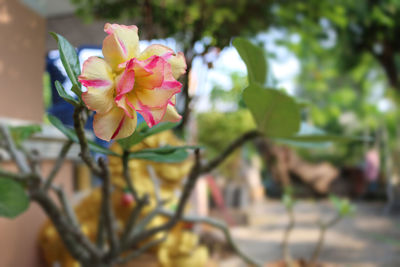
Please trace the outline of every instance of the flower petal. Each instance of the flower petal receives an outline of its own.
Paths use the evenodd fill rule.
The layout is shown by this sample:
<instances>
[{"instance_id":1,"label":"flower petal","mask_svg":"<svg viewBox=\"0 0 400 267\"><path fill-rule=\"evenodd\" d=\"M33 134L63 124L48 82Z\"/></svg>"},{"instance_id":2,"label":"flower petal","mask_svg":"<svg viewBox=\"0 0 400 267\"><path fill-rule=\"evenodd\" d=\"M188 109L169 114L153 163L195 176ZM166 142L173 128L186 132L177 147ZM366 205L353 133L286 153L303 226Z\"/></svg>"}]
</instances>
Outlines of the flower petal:
<instances>
[{"instance_id":1,"label":"flower petal","mask_svg":"<svg viewBox=\"0 0 400 267\"><path fill-rule=\"evenodd\" d=\"M141 114L148 125L150 127L151 127L159 123L163 117L165 113L166 109L166 107L160 108L150 108L142 104L138 98L135 93L130 93L126 95L126 104L137 111L137 112Z\"/></svg>"},{"instance_id":2,"label":"flower petal","mask_svg":"<svg viewBox=\"0 0 400 267\"><path fill-rule=\"evenodd\" d=\"M154 55L156 55L164 58L167 62L171 64L171 65L173 76L176 80L177 79L186 72L186 67L187 69L185 58L183 53L181 52L175 54L173 50L166 46L157 44L155 44L148 46L138 57L139 60L144 60Z\"/></svg>"},{"instance_id":3,"label":"flower petal","mask_svg":"<svg viewBox=\"0 0 400 267\"><path fill-rule=\"evenodd\" d=\"M124 71L120 76L116 78L117 82L116 89L116 100L118 100L124 95L132 90L133 90L135 82L135 72L133 68L134 63L135 64L133 59L128 62Z\"/></svg>"},{"instance_id":4,"label":"flower petal","mask_svg":"<svg viewBox=\"0 0 400 267\"><path fill-rule=\"evenodd\" d=\"M104 29L109 35L105 38L103 42L103 46L102 50L104 57L114 70L118 69L118 65L124 62L137 56L139 52L139 44L138 31L136 26L127 26L123 25L113 24L106 23Z\"/></svg>"},{"instance_id":5,"label":"flower petal","mask_svg":"<svg viewBox=\"0 0 400 267\"><path fill-rule=\"evenodd\" d=\"M114 105L113 94L113 90L105 90L97 88L88 87L86 92L82 92L82 99L86 105L88 109L95 111L98 113L107 113Z\"/></svg>"},{"instance_id":6,"label":"flower petal","mask_svg":"<svg viewBox=\"0 0 400 267\"><path fill-rule=\"evenodd\" d=\"M78 78L79 82L83 85L87 87L87 91L82 94L82 98L85 103L89 109L101 113L106 113L112 108L113 104L113 93L114 85L113 78L110 66L104 61L106 60L96 57L90 57L85 61L83 65L82 74Z\"/></svg>"},{"instance_id":7,"label":"flower petal","mask_svg":"<svg viewBox=\"0 0 400 267\"><path fill-rule=\"evenodd\" d=\"M100 114L96 113L94 117L93 127L96 136L101 139L108 141L112 139L118 139L127 137L131 135L135 130L137 122L137 115L132 119L126 116L125 112L121 108L115 107L105 114Z\"/></svg>"},{"instance_id":8,"label":"flower petal","mask_svg":"<svg viewBox=\"0 0 400 267\"><path fill-rule=\"evenodd\" d=\"M166 106L159 108L151 108L142 104L137 97L133 94L128 94L126 103L131 107L136 109L137 112L141 114L144 119L149 127L156 125L161 122L177 122L182 118L178 113L173 105L169 104Z\"/></svg>"},{"instance_id":9,"label":"flower petal","mask_svg":"<svg viewBox=\"0 0 400 267\"><path fill-rule=\"evenodd\" d=\"M161 121L162 122L176 122L180 121L182 117L177 111L175 107L169 104L167 107L166 111Z\"/></svg>"},{"instance_id":10,"label":"flower petal","mask_svg":"<svg viewBox=\"0 0 400 267\"><path fill-rule=\"evenodd\" d=\"M176 94L180 92L181 85L182 84L176 81L175 82L171 82L167 85L172 87L162 87L151 90L146 89L138 90L135 92L137 97L138 98L142 105L153 108L159 108L164 107L168 104L170 99Z\"/></svg>"},{"instance_id":11,"label":"flower petal","mask_svg":"<svg viewBox=\"0 0 400 267\"><path fill-rule=\"evenodd\" d=\"M117 106L124 110L124 111L126 115L127 116L132 119L136 116L136 111L133 105L130 104L127 100L127 99L126 95L124 95L118 99L115 100Z\"/></svg>"},{"instance_id":12,"label":"flower petal","mask_svg":"<svg viewBox=\"0 0 400 267\"><path fill-rule=\"evenodd\" d=\"M155 56L157 63L154 63L154 69L153 67L154 74L143 78L138 78L136 83L134 92L136 96L142 105L152 108L166 108L170 100L175 94L179 93L182 86L180 82L176 81L172 74L171 65L160 57ZM163 80L161 85L158 87L152 87L157 84L152 84L153 80L150 79L153 75L158 77L162 77Z\"/></svg>"},{"instance_id":13,"label":"flower petal","mask_svg":"<svg viewBox=\"0 0 400 267\"><path fill-rule=\"evenodd\" d=\"M164 79L165 65L168 64L165 60L158 56L153 56L143 61L137 60L134 67L135 71L137 77L135 87L143 89L152 89L156 87L160 87L162 84Z\"/></svg>"},{"instance_id":14,"label":"flower petal","mask_svg":"<svg viewBox=\"0 0 400 267\"><path fill-rule=\"evenodd\" d=\"M142 107L142 109L138 110L137 110L142 116L150 128L156 125L161 122L166 112L166 108L152 109L151 109L147 107Z\"/></svg>"}]
</instances>

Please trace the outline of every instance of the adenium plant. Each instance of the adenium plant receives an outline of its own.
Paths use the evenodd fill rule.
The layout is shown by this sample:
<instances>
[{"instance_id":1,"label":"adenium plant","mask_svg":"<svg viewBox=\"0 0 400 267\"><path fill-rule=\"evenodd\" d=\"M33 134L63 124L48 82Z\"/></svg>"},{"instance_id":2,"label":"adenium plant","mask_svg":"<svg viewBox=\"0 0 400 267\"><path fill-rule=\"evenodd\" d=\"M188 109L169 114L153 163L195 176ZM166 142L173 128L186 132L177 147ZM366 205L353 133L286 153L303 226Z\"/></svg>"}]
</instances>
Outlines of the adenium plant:
<instances>
[{"instance_id":1,"label":"adenium plant","mask_svg":"<svg viewBox=\"0 0 400 267\"><path fill-rule=\"evenodd\" d=\"M10 172L0 168L0 216L13 218L24 212L32 201L37 203L46 213L70 255L84 267L108 267L127 262L166 240L154 238L160 234L174 229L178 224L189 225L204 223L222 230L233 250L247 263L253 266L260 266L257 262L245 255L235 244L225 224L215 219L185 215L184 211L192 190L200 176L212 171L237 149L250 140L265 137L282 142L298 143L302 141L311 142L314 132L298 132L300 125L300 107L293 98L278 90L266 87L267 63L263 50L245 39L237 38L233 43L247 66L249 86L244 89L243 98L258 127L239 136L214 158L208 161L202 160L200 149L196 146L165 146L154 148L143 148L133 151L132 147L150 136L175 127L181 118L175 107L176 95L180 92L182 85L178 80L186 71L184 55L162 45L151 45L140 53L137 27L106 23L104 29L107 34L104 40L102 50L104 58L91 57L84 62L82 72L75 48L62 35L51 33L57 41L61 60L72 85L71 91L75 93L75 98L68 94L59 81L55 83L59 95L74 106L74 127L70 128L53 116L48 116L49 121L64 134L67 138L49 175L44 175L39 167L41 155L24 149L24 140L41 128L36 126L11 127L0 125L0 147L6 150L18 168L18 172ZM79 144L81 157L91 172L101 179L101 209L99 209L98 239L95 243L86 236L63 189L54 183L54 179L73 143ZM181 193L173 210L167 209L162 200L157 200L155 207L149 205L149 195L138 195L137 186L130 177L129 160L140 159L154 162L173 163L180 162L188 158L190 150L194 150L193 165L181 187ZM106 156L113 156L122 166L126 191L121 199L122 205L132 207L128 221L119 232L112 204L111 196L116 187L112 184ZM122 151L113 151L88 140L83 127L89 112L94 112L94 132L97 137L109 141L117 139ZM178 247L185 234L177 238L168 239L171 248ZM318 130L317 142L330 141L331 136L325 136ZM156 216L163 216L162 223L156 226L148 224ZM137 113L143 116L145 123L137 125ZM145 209L152 209L142 219L138 215ZM56 193L58 202L49 196L52 191ZM93 156L93 152L101 154L97 161Z\"/></svg>"}]
</instances>

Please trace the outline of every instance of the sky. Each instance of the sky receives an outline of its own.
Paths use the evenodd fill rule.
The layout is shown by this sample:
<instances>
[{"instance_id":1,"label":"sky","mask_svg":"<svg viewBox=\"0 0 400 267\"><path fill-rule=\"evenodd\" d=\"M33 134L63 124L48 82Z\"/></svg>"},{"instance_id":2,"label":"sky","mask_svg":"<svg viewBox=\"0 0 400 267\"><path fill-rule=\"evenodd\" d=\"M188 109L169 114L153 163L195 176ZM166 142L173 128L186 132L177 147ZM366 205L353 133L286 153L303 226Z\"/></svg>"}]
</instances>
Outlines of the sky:
<instances>
[{"instance_id":1,"label":"sky","mask_svg":"<svg viewBox=\"0 0 400 267\"><path fill-rule=\"evenodd\" d=\"M239 72L246 75L247 71L244 63L236 50L232 45L223 49L214 63L214 68L209 69L204 65L200 59L196 60L193 64L198 77L198 87L196 90L196 97L198 98L196 108L198 112L206 111L210 106L208 97L213 87L216 83L222 86L223 89L229 90L232 85L230 78L230 73L235 72ZM278 88L284 88L288 93L293 95L295 91L295 79L300 71L300 63L294 54L287 49L276 45L275 40L283 36L280 32L271 30L267 33L260 34L257 38L265 43L264 47L266 51L272 51L276 54L276 58L269 58L268 61L269 67L271 70L270 76L271 74L277 82L275 86Z\"/></svg>"}]
</instances>

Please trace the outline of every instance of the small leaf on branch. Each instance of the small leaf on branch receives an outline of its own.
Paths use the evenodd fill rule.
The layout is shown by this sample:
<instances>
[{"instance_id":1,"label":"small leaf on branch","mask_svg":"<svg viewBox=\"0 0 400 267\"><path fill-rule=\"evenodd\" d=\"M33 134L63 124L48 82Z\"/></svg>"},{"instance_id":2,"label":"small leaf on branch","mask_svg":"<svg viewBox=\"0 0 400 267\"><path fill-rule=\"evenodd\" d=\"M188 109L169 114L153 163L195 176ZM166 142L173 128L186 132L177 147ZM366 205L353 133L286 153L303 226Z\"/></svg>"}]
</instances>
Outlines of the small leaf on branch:
<instances>
[{"instance_id":1,"label":"small leaf on branch","mask_svg":"<svg viewBox=\"0 0 400 267\"><path fill-rule=\"evenodd\" d=\"M76 143L80 143L78 137L73 129L66 126L56 117L52 115L48 114L48 118L52 125L56 127L59 130L70 140ZM88 144L91 151L103 154L117 156L122 156L114 152L109 149L105 148L90 140L88 140Z\"/></svg>"},{"instance_id":2,"label":"small leaf on branch","mask_svg":"<svg viewBox=\"0 0 400 267\"><path fill-rule=\"evenodd\" d=\"M300 127L300 110L293 98L277 90L264 88L257 84L250 84L244 91L243 98L257 124L259 130L267 136L270 137L286 137L297 133Z\"/></svg>"},{"instance_id":3,"label":"small leaf on branch","mask_svg":"<svg viewBox=\"0 0 400 267\"><path fill-rule=\"evenodd\" d=\"M77 105L79 103L74 98L65 91L65 89L59 81L55 81L55 86L58 93L60 97L64 99L66 101L73 105Z\"/></svg>"},{"instance_id":4,"label":"small leaf on branch","mask_svg":"<svg viewBox=\"0 0 400 267\"><path fill-rule=\"evenodd\" d=\"M188 149L192 149L199 148L196 146L181 146L177 147L171 146L167 146L163 147L148 149L143 149L139 151L129 153L129 159L141 159L153 161L158 162L163 162L174 163L184 161L189 155L187 151Z\"/></svg>"},{"instance_id":5,"label":"small leaf on branch","mask_svg":"<svg viewBox=\"0 0 400 267\"><path fill-rule=\"evenodd\" d=\"M80 84L77 78L81 73L78 55L74 47L62 36L53 32L49 32L58 43L58 49L60 54L60 58L67 74L72 84L72 91L80 98L82 93Z\"/></svg>"},{"instance_id":6,"label":"small leaf on branch","mask_svg":"<svg viewBox=\"0 0 400 267\"><path fill-rule=\"evenodd\" d=\"M28 209L29 205L29 199L23 187L18 183L12 180L3 178L0 177L0 217L14 218L22 213Z\"/></svg>"},{"instance_id":7,"label":"small leaf on branch","mask_svg":"<svg viewBox=\"0 0 400 267\"><path fill-rule=\"evenodd\" d=\"M260 85L264 85L266 81L267 73L267 62L265 52L262 48L252 43L248 40L243 38L235 38L233 41L233 45L246 65L248 74L249 83L259 83Z\"/></svg>"},{"instance_id":8,"label":"small leaf on branch","mask_svg":"<svg viewBox=\"0 0 400 267\"><path fill-rule=\"evenodd\" d=\"M23 142L29 138L34 134L40 132L42 129L40 125L24 125L22 126L10 126L9 129L12 137L14 141L17 146L21 146Z\"/></svg>"}]
</instances>

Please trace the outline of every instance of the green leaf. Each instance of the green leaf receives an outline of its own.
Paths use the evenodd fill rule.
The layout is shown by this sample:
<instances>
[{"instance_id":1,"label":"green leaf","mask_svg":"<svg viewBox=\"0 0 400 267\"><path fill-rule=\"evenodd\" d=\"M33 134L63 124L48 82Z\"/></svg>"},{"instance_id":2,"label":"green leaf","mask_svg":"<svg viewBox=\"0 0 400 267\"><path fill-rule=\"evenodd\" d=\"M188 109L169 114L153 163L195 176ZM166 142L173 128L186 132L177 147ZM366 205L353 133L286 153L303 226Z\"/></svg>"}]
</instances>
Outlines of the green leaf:
<instances>
[{"instance_id":1,"label":"green leaf","mask_svg":"<svg viewBox=\"0 0 400 267\"><path fill-rule=\"evenodd\" d=\"M23 141L24 141L29 138L34 134L40 132L42 129L40 125L25 125L23 126L10 126L9 129L12 137L17 146L21 146Z\"/></svg>"},{"instance_id":2,"label":"green leaf","mask_svg":"<svg viewBox=\"0 0 400 267\"><path fill-rule=\"evenodd\" d=\"M250 84L250 86L245 89L243 94L243 98L257 124L259 130L269 137L285 137L293 135L299 130L300 124L300 111L293 98L279 91L272 89L267 89L262 87L257 84Z\"/></svg>"},{"instance_id":3,"label":"green leaf","mask_svg":"<svg viewBox=\"0 0 400 267\"><path fill-rule=\"evenodd\" d=\"M164 162L173 163L180 162L186 159L189 155L186 149L192 149L199 148L196 146L184 146L176 147L170 146L161 147L150 149L144 149L136 152L132 152L128 155L130 159L141 159L153 161L158 162Z\"/></svg>"},{"instance_id":4,"label":"green leaf","mask_svg":"<svg viewBox=\"0 0 400 267\"><path fill-rule=\"evenodd\" d=\"M58 49L60 54L60 58L68 76L70 79L73 86L72 91L80 98L82 93L80 89L80 85L78 82L77 77L81 74L79 60L76 50L63 36L53 32L49 32L58 43Z\"/></svg>"},{"instance_id":5,"label":"green leaf","mask_svg":"<svg viewBox=\"0 0 400 267\"><path fill-rule=\"evenodd\" d=\"M23 187L18 183L12 180L3 178L0 177L0 217L14 218L25 211L26 211L29 206L29 199Z\"/></svg>"},{"instance_id":6,"label":"green leaf","mask_svg":"<svg viewBox=\"0 0 400 267\"><path fill-rule=\"evenodd\" d=\"M74 142L79 144L79 140L78 137L73 129L65 126L58 118L52 115L48 114L48 118L51 124L57 128L59 130L69 139ZM90 150L94 152L105 154L107 155L120 156L120 155L106 148L105 148L90 140L88 140L88 145Z\"/></svg>"},{"instance_id":7,"label":"green leaf","mask_svg":"<svg viewBox=\"0 0 400 267\"><path fill-rule=\"evenodd\" d=\"M288 210L292 209L295 203L293 197L291 195L285 194L282 197L282 201L286 209L288 209Z\"/></svg>"},{"instance_id":8,"label":"green leaf","mask_svg":"<svg viewBox=\"0 0 400 267\"><path fill-rule=\"evenodd\" d=\"M316 148L326 148L330 146L335 142L344 142L342 143L358 141L361 142L368 142L372 139L364 137L350 136L330 134L314 126L310 125L306 123L302 123L300 130L296 135L290 137L284 138L279 138L274 140L277 142L297 147Z\"/></svg>"},{"instance_id":9,"label":"green leaf","mask_svg":"<svg viewBox=\"0 0 400 267\"><path fill-rule=\"evenodd\" d=\"M349 200L344 198L342 199L334 195L330 195L329 198L331 202L337 211L341 216L349 216L354 214L356 210L355 206L351 204Z\"/></svg>"},{"instance_id":10,"label":"green leaf","mask_svg":"<svg viewBox=\"0 0 400 267\"><path fill-rule=\"evenodd\" d=\"M65 89L59 81L55 81L55 86L60 97L67 101L68 102L73 105L77 105L78 103L73 97L66 93Z\"/></svg>"},{"instance_id":11,"label":"green leaf","mask_svg":"<svg viewBox=\"0 0 400 267\"><path fill-rule=\"evenodd\" d=\"M235 38L233 41L233 45L246 65L248 74L249 83L258 83L264 85L266 81L267 73L267 63L266 56L264 50L260 47L243 38Z\"/></svg>"},{"instance_id":12,"label":"green leaf","mask_svg":"<svg viewBox=\"0 0 400 267\"><path fill-rule=\"evenodd\" d=\"M136 129L134 133L129 137L119 140L118 139L118 143L125 149L123 150L128 150L133 146L139 143L144 139L152 135L171 129L175 128L179 123L166 122L157 124L151 128L149 128L145 122L142 122Z\"/></svg>"},{"instance_id":13,"label":"green leaf","mask_svg":"<svg viewBox=\"0 0 400 267\"><path fill-rule=\"evenodd\" d=\"M52 115L48 114L48 119L52 125L56 127L59 130L69 139L75 142L79 142L78 138L75 133L72 129L67 127L56 117Z\"/></svg>"},{"instance_id":14,"label":"green leaf","mask_svg":"<svg viewBox=\"0 0 400 267\"><path fill-rule=\"evenodd\" d=\"M285 186L284 190L284 194L282 196L282 201L286 208L288 210L292 209L295 204L294 194L294 190L293 187L289 186Z\"/></svg>"}]
</instances>

